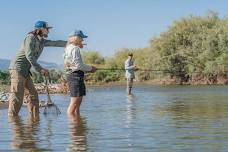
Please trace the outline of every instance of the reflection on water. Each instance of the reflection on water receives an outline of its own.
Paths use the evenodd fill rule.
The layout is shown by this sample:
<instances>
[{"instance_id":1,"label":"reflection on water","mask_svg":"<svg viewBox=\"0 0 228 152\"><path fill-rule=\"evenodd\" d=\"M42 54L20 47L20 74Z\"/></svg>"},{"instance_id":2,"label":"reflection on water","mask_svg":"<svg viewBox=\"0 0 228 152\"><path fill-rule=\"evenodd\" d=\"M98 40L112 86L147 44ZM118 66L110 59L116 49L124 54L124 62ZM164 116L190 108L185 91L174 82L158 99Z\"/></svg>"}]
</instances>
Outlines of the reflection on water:
<instances>
[{"instance_id":1,"label":"reflection on water","mask_svg":"<svg viewBox=\"0 0 228 152\"><path fill-rule=\"evenodd\" d=\"M136 123L137 116L136 105L137 99L135 95L133 94L129 95L127 95L126 98L126 119L125 126L127 130L126 131L126 140L127 142L125 146L127 147L128 151L134 151L134 137L136 137L136 135L135 131L134 126Z\"/></svg>"},{"instance_id":2,"label":"reflection on water","mask_svg":"<svg viewBox=\"0 0 228 152\"><path fill-rule=\"evenodd\" d=\"M40 118L27 117L27 108L23 106L20 112L21 117L7 117L7 109L0 110L0 151L97 151L101 152L112 151L130 151L134 152L169 151L179 152L186 151L203 152L201 151L214 152L228 152L228 86L197 86L192 87L184 86L153 87L149 86L137 86L134 90L134 95L126 96L125 91L125 87L118 86L116 87L111 87L93 88L84 99L81 108L81 116L79 117L66 115L67 108L71 97L63 95L52 95L52 99L62 111L61 115L43 115L41 110ZM46 99L45 95L39 97Z\"/></svg>"},{"instance_id":3,"label":"reflection on water","mask_svg":"<svg viewBox=\"0 0 228 152\"><path fill-rule=\"evenodd\" d=\"M86 130L87 131L86 125L86 121L83 117L74 115L70 115L68 116L69 122L69 127L70 139L70 143L68 147L68 150L71 151L86 151L87 149Z\"/></svg>"},{"instance_id":4,"label":"reflection on water","mask_svg":"<svg viewBox=\"0 0 228 152\"><path fill-rule=\"evenodd\" d=\"M203 119L206 121L207 120L216 120L220 119L225 118L228 116L228 110L227 112L228 106L228 101L223 98L210 99L206 97L199 99L193 99L195 98L188 99L180 97L175 97L177 98L170 99L173 101L166 104L165 104L161 107L156 107L155 110L160 112L165 113L172 117L172 119L178 121L178 120L183 121L194 121L199 120L199 121Z\"/></svg>"},{"instance_id":5,"label":"reflection on water","mask_svg":"<svg viewBox=\"0 0 228 152\"><path fill-rule=\"evenodd\" d=\"M53 130L54 130L55 126L53 126L54 121L56 121L56 117L58 115L45 115L45 117L44 117L46 121L46 125L44 129L45 129L45 134L41 135L44 136L45 140L45 145L46 143L47 147L51 147L52 145L52 144L51 140L55 133ZM54 117L55 119L53 119Z\"/></svg>"},{"instance_id":6,"label":"reflection on water","mask_svg":"<svg viewBox=\"0 0 228 152\"><path fill-rule=\"evenodd\" d=\"M135 108L136 97L133 95L128 95L127 98L126 108L127 112L126 110L127 114L127 118L126 121L127 127L131 126L132 123L134 123L134 121L136 118L136 106Z\"/></svg>"},{"instance_id":7,"label":"reflection on water","mask_svg":"<svg viewBox=\"0 0 228 152\"><path fill-rule=\"evenodd\" d=\"M29 117L26 123L24 123L20 116L15 116L17 117L9 117L11 125L12 125L13 138L11 142L11 146L13 150L22 150L41 151L46 149L39 148L37 145L39 141L36 137L39 131L39 117Z\"/></svg>"},{"instance_id":8,"label":"reflection on water","mask_svg":"<svg viewBox=\"0 0 228 152\"><path fill-rule=\"evenodd\" d=\"M133 95L127 95L127 99L126 108L127 117L126 121L127 127L131 125L133 122L134 124L134 120L136 119L136 104L135 106L136 102L136 98L135 95L131 94Z\"/></svg>"},{"instance_id":9,"label":"reflection on water","mask_svg":"<svg viewBox=\"0 0 228 152\"><path fill-rule=\"evenodd\" d=\"M175 138L174 143L177 147L181 147L186 150L199 151L227 151L228 137L228 131L227 133L228 128L227 124L228 116L228 98L223 96L211 97L211 94L208 94L202 97L203 96L194 97L196 96L190 95L190 96L186 94L186 96L176 96L172 98L169 102L161 106L155 106L153 110L156 112L163 114L161 116L166 118L167 127L172 128L175 132L172 133Z\"/></svg>"}]
</instances>

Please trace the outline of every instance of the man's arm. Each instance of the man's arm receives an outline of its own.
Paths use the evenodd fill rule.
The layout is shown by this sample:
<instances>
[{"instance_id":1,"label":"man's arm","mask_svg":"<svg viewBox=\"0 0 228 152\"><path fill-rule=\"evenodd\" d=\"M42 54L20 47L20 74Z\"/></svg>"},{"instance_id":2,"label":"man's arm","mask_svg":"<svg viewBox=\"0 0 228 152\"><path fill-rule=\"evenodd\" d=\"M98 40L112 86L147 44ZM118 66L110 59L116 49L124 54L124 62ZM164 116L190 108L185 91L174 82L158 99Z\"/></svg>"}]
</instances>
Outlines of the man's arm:
<instances>
[{"instance_id":1,"label":"man's arm","mask_svg":"<svg viewBox=\"0 0 228 152\"><path fill-rule=\"evenodd\" d=\"M67 41L59 40L54 41L52 40L45 40L44 45L46 47L65 47L67 43Z\"/></svg>"},{"instance_id":2,"label":"man's arm","mask_svg":"<svg viewBox=\"0 0 228 152\"><path fill-rule=\"evenodd\" d=\"M127 60L125 63L125 70L130 70L135 68L134 64L133 66L130 66L130 60Z\"/></svg>"},{"instance_id":3,"label":"man's arm","mask_svg":"<svg viewBox=\"0 0 228 152\"><path fill-rule=\"evenodd\" d=\"M35 70L39 72L43 69L40 64L38 64L36 59L35 59L34 44L33 46L35 39L35 37L31 35L28 35L25 39L24 43L25 51L25 55L27 59L34 68Z\"/></svg>"}]
</instances>

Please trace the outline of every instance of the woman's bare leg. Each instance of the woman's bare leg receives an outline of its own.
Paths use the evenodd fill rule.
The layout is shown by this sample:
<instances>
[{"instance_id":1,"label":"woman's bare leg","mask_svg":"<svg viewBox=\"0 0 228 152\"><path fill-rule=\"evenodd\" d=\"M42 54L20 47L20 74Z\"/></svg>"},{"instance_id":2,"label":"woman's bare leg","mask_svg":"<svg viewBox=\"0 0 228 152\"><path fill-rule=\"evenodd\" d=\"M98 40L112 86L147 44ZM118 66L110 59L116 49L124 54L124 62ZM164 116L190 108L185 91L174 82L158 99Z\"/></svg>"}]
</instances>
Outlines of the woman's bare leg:
<instances>
[{"instance_id":1,"label":"woman's bare leg","mask_svg":"<svg viewBox=\"0 0 228 152\"><path fill-rule=\"evenodd\" d=\"M80 113L80 106L82 101L82 97L71 97L71 101L68 107L67 112L67 113L71 115L74 114L78 115L79 117Z\"/></svg>"}]
</instances>

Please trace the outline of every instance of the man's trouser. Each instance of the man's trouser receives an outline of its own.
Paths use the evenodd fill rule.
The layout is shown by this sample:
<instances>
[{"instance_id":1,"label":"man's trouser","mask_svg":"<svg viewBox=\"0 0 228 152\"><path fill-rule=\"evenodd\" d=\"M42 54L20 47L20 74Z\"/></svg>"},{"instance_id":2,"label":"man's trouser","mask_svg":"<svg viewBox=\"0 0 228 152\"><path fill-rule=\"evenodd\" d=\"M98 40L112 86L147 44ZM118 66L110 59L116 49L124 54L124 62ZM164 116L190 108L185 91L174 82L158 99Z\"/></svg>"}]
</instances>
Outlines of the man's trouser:
<instances>
[{"instance_id":1,"label":"man's trouser","mask_svg":"<svg viewBox=\"0 0 228 152\"><path fill-rule=\"evenodd\" d=\"M127 78L127 93L130 94L132 89L133 83L133 78Z\"/></svg>"},{"instance_id":2,"label":"man's trouser","mask_svg":"<svg viewBox=\"0 0 228 152\"><path fill-rule=\"evenodd\" d=\"M37 116L39 113L39 103L38 94L31 79L29 75L26 79L15 70L10 70L11 82L11 90L9 100L9 104L8 115L11 116L17 116L23 103L24 94L26 94L28 98L27 101L28 101L27 105L29 112L32 116Z\"/></svg>"}]
</instances>

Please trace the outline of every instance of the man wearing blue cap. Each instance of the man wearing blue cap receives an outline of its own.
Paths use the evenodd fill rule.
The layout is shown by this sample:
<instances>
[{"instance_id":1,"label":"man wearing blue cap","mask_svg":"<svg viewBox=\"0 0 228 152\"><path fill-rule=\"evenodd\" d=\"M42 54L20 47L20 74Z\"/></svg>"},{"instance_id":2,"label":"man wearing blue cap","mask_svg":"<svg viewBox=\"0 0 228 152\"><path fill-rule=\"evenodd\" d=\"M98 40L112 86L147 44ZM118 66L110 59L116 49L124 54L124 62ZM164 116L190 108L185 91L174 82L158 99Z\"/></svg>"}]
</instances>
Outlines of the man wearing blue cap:
<instances>
[{"instance_id":1,"label":"man wearing blue cap","mask_svg":"<svg viewBox=\"0 0 228 152\"><path fill-rule=\"evenodd\" d=\"M32 65L36 71L40 72L43 76L48 76L48 70L42 67L37 61L42 52L44 47L51 47L49 46L58 47L65 47L67 42L60 40L57 41L47 40L49 30L53 27L49 27L47 22L43 21L37 21L34 26L34 30L28 33L25 38L15 58L11 62L9 69L11 78L11 92L9 100L9 104L8 115L11 116L17 116L23 103L24 92L29 95L28 105L28 109L31 115L36 116L39 112L39 105L38 94L35 88L32 80L30 76L30 70Z\"/></svg>"},{"instance_id":2,"label":"man wearing blue cap","mask_svg":"<svg viewBox=\"0 0 228 152\"><path fill-rule=\"evenodd\" d=\"M83 61L80 53L80 49L84 48L82 43L84 38L85 38L89 37L85 35L84 34L81 30L73 30L69 35L68 43L65 49L64 58L64 62L65 68L67 72L67 79L70 92L71 99L67 112L69 116L75 115L75 113L78 117L80 114L80 107L82 100L83 96L87 95L86 94L86 88L84 82L84 72L95 72L96 68L93 66L88 65L83 63Z\"/></svg>"}]
</instances>

